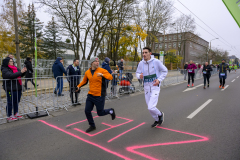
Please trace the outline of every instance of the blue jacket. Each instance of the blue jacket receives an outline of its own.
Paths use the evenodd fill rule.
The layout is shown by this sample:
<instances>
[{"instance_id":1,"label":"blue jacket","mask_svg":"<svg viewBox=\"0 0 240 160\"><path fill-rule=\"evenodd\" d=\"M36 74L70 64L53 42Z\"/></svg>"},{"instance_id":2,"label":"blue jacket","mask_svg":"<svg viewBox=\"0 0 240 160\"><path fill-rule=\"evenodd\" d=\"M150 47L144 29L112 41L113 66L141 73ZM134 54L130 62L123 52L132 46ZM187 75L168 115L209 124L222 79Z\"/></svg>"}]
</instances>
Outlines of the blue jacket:
<instances>
[{"instance_id":1,"label":"blue jacket","mask_svg":"<svg viewBox=\"0 0 240 160\"><path fill-rule=\"evenodd\" d=\"M107 70L110 74L112 74L112 70L110 68L109 63L105 62L102 63L102 68Z\"/></svg>"},{"instance_id":2,"label":"blue jacket","mask_svg":"<svg viewBox=\"0 0 240 160\"><path fill-rule=\"evenodd\" d=\"M66 71L63 66L64 65L60 62L60 58L57 58L52 67L52 71L54 75L55 80L57 78L55 77L62 76L63 76L63 72L66 76L67 75Z\"/></svg>"},{"instance_id":3,"label":"blue jacket","mask_svg":"<svg viewBox=\"0 0 240 160\"><path fill-rule=\"evenodd\" d=\"M80 83L81 76L79 75L81 75L81 71L78 65L76 68L76 71L75 68L74 69L73 65L69 65L67 68L67 74L68 78L67 78L69 83L70 83L72 87L74 87Z\"/></svg>"}]
</instances>

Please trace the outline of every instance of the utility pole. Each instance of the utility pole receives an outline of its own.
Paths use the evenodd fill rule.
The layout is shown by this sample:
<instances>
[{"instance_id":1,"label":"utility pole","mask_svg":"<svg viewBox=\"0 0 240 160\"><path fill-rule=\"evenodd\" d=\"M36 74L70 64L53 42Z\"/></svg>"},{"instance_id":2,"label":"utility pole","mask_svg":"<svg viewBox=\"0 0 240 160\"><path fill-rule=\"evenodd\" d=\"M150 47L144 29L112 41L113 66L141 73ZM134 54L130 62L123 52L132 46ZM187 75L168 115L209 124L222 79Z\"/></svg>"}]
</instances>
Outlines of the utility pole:
<instances>
[{"instance_id":1,"label":"utility pole","mask_svg":"<svg viewBox=\"0 0 240 160\"><path fill-rule=\"evenodd\" d=\"M14 18L15 32L15 37L16 51L17 65L18 68L21 69L20 54L19 50L19 46L18 31L18 20L16 6L16 0L13 0L13 6Z\"/></svg>"}]
</instances>

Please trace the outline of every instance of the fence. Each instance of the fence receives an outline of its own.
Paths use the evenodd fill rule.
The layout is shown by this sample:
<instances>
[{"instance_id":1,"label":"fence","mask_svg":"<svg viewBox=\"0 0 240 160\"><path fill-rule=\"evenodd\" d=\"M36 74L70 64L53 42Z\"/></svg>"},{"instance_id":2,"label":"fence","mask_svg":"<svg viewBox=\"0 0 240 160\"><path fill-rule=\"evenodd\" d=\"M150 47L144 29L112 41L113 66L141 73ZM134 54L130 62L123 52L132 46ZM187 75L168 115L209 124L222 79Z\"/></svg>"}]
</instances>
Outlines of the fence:
<instances>
[{"instance_id":1,"label":"fence","mask_svg":"<svg viewBox=\"0 0 240 160\"><path fill-rule=\"evenodd\" d=\"M55 111L61 109L67 109L72 106L77 105L80 103L85 103L86 98L89 90L89 86L88 84L81 88L80 94L76 95L71 93L75 92L76 86L83 78L83 76L70 76L68 77L64 76L59 78L58 76L56 80L51 77L38 77L37 79L33 78L22 78L23 89L15 96L19 97L21 94L21 99L19 105L19 114L24 115L36 112L36 108L37 106L39 111ZM123 94L130 94L143 91L143 83L136 78L135 72L125 72L121 75L118 73L113 73L113 80L108 82L109 86L108 84L106 99L111 99L116 98L120 99ZM0 86L2 86L0 90L0 123L5 123L7 117L6 112L6 108L8 108L9 104L13 104L13 99L9 103L7 100L7 96L15 90L19 88L17 79L12 80L0 79ZM179 83L185 81L185 77L187 79L186 70L170 70L167 76L161 84L161 86L167 86L173 84ZM195 70L195 74L196 78L202 78L202 74L201 70ZM213 68L213 71L210 73L213 75L218 73L216 68ZM36 79L37 90L35 92L35 89L31 82L35 82ZM55 91L55 87L57 86L57 81L61 90ZM28 82L27 88L25 85L25 82Z\"/></svg>"}]
</instances>

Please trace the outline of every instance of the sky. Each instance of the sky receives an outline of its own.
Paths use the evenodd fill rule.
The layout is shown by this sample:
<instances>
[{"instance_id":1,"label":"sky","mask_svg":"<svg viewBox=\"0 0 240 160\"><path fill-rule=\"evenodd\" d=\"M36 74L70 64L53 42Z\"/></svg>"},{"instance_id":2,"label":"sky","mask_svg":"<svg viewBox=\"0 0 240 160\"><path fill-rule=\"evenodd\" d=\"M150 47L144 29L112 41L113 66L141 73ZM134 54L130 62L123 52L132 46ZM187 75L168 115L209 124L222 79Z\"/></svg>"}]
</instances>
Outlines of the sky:
<instances>
[{"instance_id":1,"label":"sky","mask_svg":"<svg viewBox=\"0 0 240 160\"><path fill-rule=\"evenodd\" d=\"M180 16L183 13L187 15L191 14L195 19L197 26L196 32L200 35L200 37L204 39L209 42L213 39L219 38L211 42L212 48L217 48L225 50L229 52L229 55L234 55L240 58L240 29L222 1L223 0L203 0L199 1L187 0L173 0L175 9L173 16L176 17ZM38 8L37 13L37 17L46 25L51 19L51 15L45 12L45 8ZM23 0L27 6L30 2L34 2L37 0ZM184 4L188 9L183 6ZM0 0L0 5L1 3L2 0ZM196 16L192 15L195 14Z\"/></svg>"}]
</instances>

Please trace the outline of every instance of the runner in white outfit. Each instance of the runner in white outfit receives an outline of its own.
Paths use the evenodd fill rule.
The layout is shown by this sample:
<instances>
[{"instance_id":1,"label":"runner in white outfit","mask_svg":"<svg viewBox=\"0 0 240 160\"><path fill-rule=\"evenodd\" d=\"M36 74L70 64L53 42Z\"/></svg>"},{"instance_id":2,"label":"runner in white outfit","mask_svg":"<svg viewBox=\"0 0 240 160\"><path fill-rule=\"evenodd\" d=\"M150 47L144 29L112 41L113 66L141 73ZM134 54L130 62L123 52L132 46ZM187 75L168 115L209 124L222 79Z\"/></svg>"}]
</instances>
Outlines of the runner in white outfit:
<instances>
[{"instance_id":1,"label":"runner in white outfit","mask_svg":"<svg viewBox=\"0 0 240 160\"><path fill-rule=\"evenodd\" d=\"M144 81L145 100L148 106L148 109L150 113L155 120L154 125L153 123L152 127L155 127L162 124L164 120L164 113L159 111L156 107L158 102L158 97L159 97L161 81L163 81L168 73L168 69L164 66L160 60L154 58L154 56L151 56L151 49L147 47L146 47L144 48L143 49L143 56L144 60L141 61L138 66L136 73L137 78L139 79L143 79Z\"/></svg>"}]
</instances>

